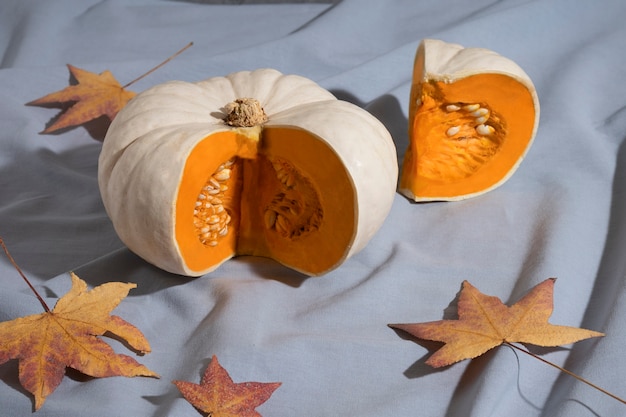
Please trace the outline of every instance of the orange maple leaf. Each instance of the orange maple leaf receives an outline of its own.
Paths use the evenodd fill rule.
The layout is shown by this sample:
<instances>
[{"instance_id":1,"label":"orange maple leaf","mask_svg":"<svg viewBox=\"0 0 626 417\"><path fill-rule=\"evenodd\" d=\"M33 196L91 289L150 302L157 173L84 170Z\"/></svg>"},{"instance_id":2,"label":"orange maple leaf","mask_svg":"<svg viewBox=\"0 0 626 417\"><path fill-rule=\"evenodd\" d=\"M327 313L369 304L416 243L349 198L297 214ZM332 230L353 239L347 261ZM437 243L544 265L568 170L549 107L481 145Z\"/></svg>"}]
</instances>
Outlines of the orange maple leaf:
<instances>
[{"instance_id":1,"label":"orange maple leaf","mask_svg":"<svg viewBox=\"0 0 626 417\"><path fill-rule=\"evenodd\" d=\"M516 303L509 307L496 297L485 295L479 291L468 282L464 280L458 303L458 320L444 320L422 323L400 324L389 324L390 327L405 331L418 338L446 343L425 362L434 367L446 366L462 360L478 357L489 350L504 343L524 343L546 347L552 347L576 342L587 338L604 336L603 333L579 328L549 324L548 320L553 310L553 290L555 279L550 278L535 286L529 293Z\"/></svg>"},{"instance_id":2,"label":"orange maple leaf","mask_svg":"<svg viewBox=\"0 0 626 417\"><path fill-rule=\"evenodd\" d=\"M35 411L42 406L47 396L53 392L63 379L66 367L70 367L90 376L97 377L122 376L145 376L158 377L158 375L128 356L115 353L113 349L98 337L108 332L126 341L128 345L139 353L151 352L149 344L143 335L137 328L120 318L109 314L121 301L136 284L114 282L101 285L89 291L85 282L72 273L72 287L69 292L58 300L53 310L0 323L0 365L11 359L19 359L19 379L22 386L35 396Z\"/></svg>"},{"instance_id":3,"label":"orange maple leaf","mask_svg":"<svg viewBox=\"0 0 626 417\"><path fill-rule=\"evenodd\" d=\"M185 381L173 381L183 395L186 400L199 410L207 414L211 417L262 417L255 408L267 401L273 393L281 384L280 382L268 383L250 382L234 383L228 373L218 362L217 357L213 356L204 374L201 384L197 384Z\"/></svg>"},{"instance_id":4,"label":"orange maple leaf","mask_svg":"<svg viewBox=\"0 0 626 417\"><path fill-rule=\"evenodd\" d=\"M51 133L63 128L80 125L104 115L112 121L117 114L136 93L125 89L115 78L110 71L105 71L99 74L93 73L68 64L68 68L71 74L77 80L77 85L71 85L63 89L27 103L27 105L43 105L67 103L75 103L61 115L56 121L45 129L42 133Z\"/></svg>"}]
</instances>

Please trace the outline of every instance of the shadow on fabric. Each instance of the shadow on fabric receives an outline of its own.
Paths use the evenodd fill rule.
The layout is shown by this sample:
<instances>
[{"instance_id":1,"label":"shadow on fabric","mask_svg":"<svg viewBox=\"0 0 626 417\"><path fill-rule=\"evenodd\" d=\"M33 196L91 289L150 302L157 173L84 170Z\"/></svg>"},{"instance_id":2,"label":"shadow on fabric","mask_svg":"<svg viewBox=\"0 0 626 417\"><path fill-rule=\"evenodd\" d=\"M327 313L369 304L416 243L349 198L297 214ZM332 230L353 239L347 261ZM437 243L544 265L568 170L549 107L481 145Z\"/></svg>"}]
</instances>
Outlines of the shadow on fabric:
<instances>
[{"instance_id":1,"label":"shadow on fabric","mask_svg":"<svg viewBox=\"0 0 626 417\"><path fill-rule=\"evenodd\" d=\"M0 232L14 257L22 269L28 273L41 278L53 277L101 256L122 246L114 231L102 204L97 181L97 163L101 145L95 142L62 152L56 152L43 148L28 152L19 153L0 173L0 187L2 194L0 201Z\"/></svg>"},{"instance_id":2,"label":"shadow on fabric","mask_svg":"<svg viewBox=\"0 0 626 417\"><path fill-rule=\"evenodd\" d=\"M366 110L379 120L390 133L394 142L398 159L398 165L401 166L403 156L408 145L408 120L403 113L401 105L399 101L395 96L387 94L380 96L368 103L364 103L358 100L355 96L348 92L343 90L331 90L331 93L340 100L346 101L356 105Z\"/></svg>"}]
</instances>

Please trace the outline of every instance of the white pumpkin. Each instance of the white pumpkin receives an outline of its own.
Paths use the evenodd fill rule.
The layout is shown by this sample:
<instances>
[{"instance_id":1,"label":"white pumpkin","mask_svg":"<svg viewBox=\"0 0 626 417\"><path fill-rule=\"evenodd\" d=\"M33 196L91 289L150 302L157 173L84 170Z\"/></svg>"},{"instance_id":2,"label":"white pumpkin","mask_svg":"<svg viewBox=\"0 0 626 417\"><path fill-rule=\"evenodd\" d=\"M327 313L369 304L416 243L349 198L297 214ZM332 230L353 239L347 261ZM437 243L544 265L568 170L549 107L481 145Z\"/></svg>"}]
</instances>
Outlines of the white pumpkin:
<instances>
[{"instance_id":1,"label":"white pumpkin","mask_svg":"<svg viewBox=\"0 0 626 417\"><path fill-rule=\"evenodd\" d=\"M538 128L540 111L537 93L530 78L522 68L510 59L484 48L468 48L438 40L426 39L421 42L415 58L409 109L409 145L405 155L398 190L413 201L459 200L483 194L503 184L516 170L533 143Z\"/></svg>"},{"instance_id":2,"label":"white pumpkin","mask_svg":"<svg viewBox=\"0 0 626 417\"><path fill-rule=\"evenodd\" d=\"M307 275L319 275L335 268L366 245L378 230L389 212L394 198L398 172L396 150L390 134L376 118L357 106L340 100L309 79L294 75L284 75L272 68L240 72L195 83L174 81L155 86L136 96L116 116L106 135L99 160L98 180L104 205L119 237L134 252L152 264L176 274L196 276L212 271L229 258L238 255L266 256Z\"/></svg>"}]
</instances>

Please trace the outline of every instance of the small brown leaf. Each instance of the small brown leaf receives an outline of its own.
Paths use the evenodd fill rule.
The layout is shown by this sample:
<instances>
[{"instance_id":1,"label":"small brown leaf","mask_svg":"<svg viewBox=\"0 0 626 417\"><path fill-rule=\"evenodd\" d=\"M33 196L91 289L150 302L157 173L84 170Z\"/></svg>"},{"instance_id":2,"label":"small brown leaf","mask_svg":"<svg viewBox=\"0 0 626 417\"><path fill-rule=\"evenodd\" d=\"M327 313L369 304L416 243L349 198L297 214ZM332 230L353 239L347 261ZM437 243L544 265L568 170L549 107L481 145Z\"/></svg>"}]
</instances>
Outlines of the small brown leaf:
<instances>
[{"instance_id":1,"label":"small brown leaf","mask_svg":"<svg viewBox=\"0 0 626 417\"><path fill-rule=\"evenodd\" d=\"M151 352L149 344L143 335L137 328L120 318L109 314L128 294L135 284L114 282L101 285L89 291L85 282L72 273L72 287L68 293L60 298L52 311L20 318L0 323L0 365L11 359L19 359L19 379L23 387L34 395L36 411L42 406L47 396L53 392L60 383L68 366L92 377L127 376L145 376L158 377L158 375L128 356L115 353L110 346L97 337L109 332L124 340L139 353Z\"/></svg>"},{"instance_id":2,"label":"small brown leaf","mask_svg":"<svg viewBox=\"0 0 626 417\"><path fill-rule=\"evenodd\" d=\"M42 133L51 133L63 128L80 125L104 115L112 121L117 114L136 93L125 89L121 85L109 71L105 71L99 74L93 73L68 64L69 71L76 80L78 84L69 86L63 89L27 103L27 105L43 105L69 103L75 103L61 115L55 122L45 129Z\"/></svg>"},{"instance_id":3,"label":"small brown leaf","mask_svg":"<svg viewBox=\"0 0 626 417\"><path fill-rule=\"evenodd\" d=\"M228 373L218 362L217 357L213 356L206 370L200 385L185 381L173 381L188 402L201 411L212 417L262 417L255 408L267 401L275 390L279 387L282 383L262 383L256 382L234 383Z\"/></svg>"},{"instance_id":4,"label":"small brown leaf","mask_svg":"<svg viewBox=\"0 0 626 417\"><path fill-rule=\"evenodd\" d=\"M390 327L405 331L418 338L423 339L444 342L444 346L435 352L425 363L435 367L442 367L466 359L478 357L491 349L504 343L526 343L539 346L550 347L573 343L587 338L603 336L605 334L589 330L567 326L553 325L547 322L553 311L553 290L555 279L550 278L535 286L526 296L510 307L506 306L500 299L481 293L466 280L463 284L458 303L458 320L444 320L422 323L400 324L389 324Z\"/></svg>"}]
</instances>

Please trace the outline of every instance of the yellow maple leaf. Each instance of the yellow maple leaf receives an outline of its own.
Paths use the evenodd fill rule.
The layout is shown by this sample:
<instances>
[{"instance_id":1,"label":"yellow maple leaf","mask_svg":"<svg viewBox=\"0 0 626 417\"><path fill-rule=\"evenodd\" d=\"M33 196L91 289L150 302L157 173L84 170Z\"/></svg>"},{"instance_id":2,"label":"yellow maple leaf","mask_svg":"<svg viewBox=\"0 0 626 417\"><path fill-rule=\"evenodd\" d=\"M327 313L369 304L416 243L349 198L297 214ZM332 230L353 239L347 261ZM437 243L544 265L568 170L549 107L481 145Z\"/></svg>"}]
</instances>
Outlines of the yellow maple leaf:
<instances>
[{"instance_id":1,"label":"yellow maple leaf","mask_svg":"<svg viewBox=\"0 0 626 417\"><path fill-rule=\"evenodd\" d=\"M68 64L68 69L77 82L77 85L71 85L63 89L27 103L27 105L45 105L61 103L74 103L52 124L41 133L51 133L63 128L80 125L104 115L112 121L117 114L136 93L125 89L115 78L110 71L105 71L99 74L93 73Z\"/></svg>"},{"instance_id":2,"label":"yellow maple leaf","mask_svg":"<svg viewBox=\"0 0 626 417\"><path fill-rule=\"evenodd\" d=\"M587 338L603 336L603 333L569 326L553 325L547 322L553 311L553 291L555 279L550 278L537 285L524 297L509 308L496 297L485 295L479 291L468 282L464 280L458 303L458 320L442 320L422 323L390 324L392 328L403 330L420 339L431 340L446 343L436 352L425 362L434 367L446 366L462 360L478 357L489 350L504 343L524 343L546 347L552 347L576 342Z\"/></svg>"},{"instance_id":3,"label":"yellow maple leaf","mask_svg":"<svg viewBox=\"0 0 626 417\"><path fill-rule=\"evenodd\" d=\"M137 328L120 318L109 314L128 294L135 284L115 282L106 283L88 291L86 283L72 272L72 286L69 292L59 299L53 310L0 323L0 365L11 359L19 359L19 379L22 386L35 396L35 411L42 406L47 396L53 392L63 379L66 367L70 367L90 376L97 377L122 376L143 376L158 377L158 375L129 356L115 353L113 349L98 337L108 332L124 340L138 353L150 352L150 345L143 335Z\"/></svg>"}]
</instances>

